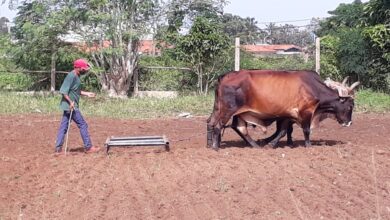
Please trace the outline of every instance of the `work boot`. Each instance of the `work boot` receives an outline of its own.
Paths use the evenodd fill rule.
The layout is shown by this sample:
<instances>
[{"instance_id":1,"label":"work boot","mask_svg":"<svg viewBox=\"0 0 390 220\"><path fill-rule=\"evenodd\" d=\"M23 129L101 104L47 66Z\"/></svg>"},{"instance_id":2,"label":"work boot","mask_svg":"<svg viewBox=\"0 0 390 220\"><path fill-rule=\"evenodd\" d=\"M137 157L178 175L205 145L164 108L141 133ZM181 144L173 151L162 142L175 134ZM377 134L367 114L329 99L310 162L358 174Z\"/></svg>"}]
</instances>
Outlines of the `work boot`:
<instances>
[{"instance_id":1,"label":"work boot","mask_svg":"<svg viewBox=\"0 0 390 220\"><path fill-rule=\"evenodd\" d=\"M63 152L61 147L57 148L56 147L54 154L55 158L56 157L60 156L65 155L64 152L64 150Z\"/></svg>"},{"instance_id":2,"label":"work boot","mask_svg":"<svg viewBox=\"0 0 390 220\"><path fill-rule=\"evenodd\" d=\"M101 149L99 147L93 146L85 150L85 153L94 153L99 151Z\"/></svg>"}]
</instances>

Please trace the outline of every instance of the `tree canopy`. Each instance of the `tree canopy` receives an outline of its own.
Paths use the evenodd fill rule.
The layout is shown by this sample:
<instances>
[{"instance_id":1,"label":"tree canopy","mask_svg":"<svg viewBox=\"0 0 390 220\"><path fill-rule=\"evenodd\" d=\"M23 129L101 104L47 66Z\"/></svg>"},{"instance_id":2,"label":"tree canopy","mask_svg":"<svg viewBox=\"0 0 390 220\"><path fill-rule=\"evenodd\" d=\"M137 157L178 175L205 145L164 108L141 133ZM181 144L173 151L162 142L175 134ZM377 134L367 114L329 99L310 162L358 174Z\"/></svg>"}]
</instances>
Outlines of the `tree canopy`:
<instances>
[{"instance_id":1,"label":"tree canopy","mask_svg":"<svg viewBox=\"0 0 390 220\"><path fill-rule=\"evenodd\" d=\"M321 73L328 75L335 75L337 72L337 78L341 79L346 76L353 76L356 80L360 80L364 86L378 90L390 92L390 2L387 0L371 0L365 4L357 0L350 4L341 4L334 10L329 13L333 15L320 23L320 28L316 33L323 38L322 43L323 57L321 65L324 66Z\"/></svg>"},{"instance_id":2,"label":"tree canopy","mask_svg":"<svg viewBox=\"0 0 390 220\"><path fill-rule=\"evenodd\" d=\"M73 59L80 57L88 58L94 65L93 69L102 90L112 96L126 97L136 87L142 56L138 51L141 39L153 39L166 63L175 63L191 69L188 73L199 93L207 93L217 75L233 68L233 38L240 37L242 44L257 44L261 43L280 44L293 44L306 48L313 49L315 35L321 36L322 62L321 74L339 79L350 75L356 80L362 81L362 86L390 92L390 44L390 0L371 0L365 3L357 0L350 4L341 4L330 12L331 16L321 21L313 18L309 25L302 27L286 24L280 25L270 23L263 28L259 28L257 20L223 12L227 0L169 0L165 1L153 0L79 0L60 0L20 1L8 0L11 7L18 6L18 14L14 21L15 25L12 29L12 40L3 38L1 42L8 47L1 50L1 57L12 60L19 67L31 70L69 70ZM73 41L64 40L66 36L72 36ZM252 59L261 62L245 54L244 59ZM7 20L1 19L2 29Z\"/></svg>"}]
</instances>

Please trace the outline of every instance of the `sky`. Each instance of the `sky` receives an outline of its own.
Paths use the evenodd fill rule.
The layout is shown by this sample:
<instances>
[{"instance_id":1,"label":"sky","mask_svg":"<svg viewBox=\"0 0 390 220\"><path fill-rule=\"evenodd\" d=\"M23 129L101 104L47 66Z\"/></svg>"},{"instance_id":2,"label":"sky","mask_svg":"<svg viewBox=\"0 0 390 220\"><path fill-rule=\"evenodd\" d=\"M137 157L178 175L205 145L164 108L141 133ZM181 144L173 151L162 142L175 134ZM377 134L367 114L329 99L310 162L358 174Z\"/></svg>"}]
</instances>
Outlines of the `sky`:
<instances>
[{"instance_id":1,"label":"sky","mask_svg":"<svg viewBox=\"0 0 390 220\"><path fill-rule=\"evenodd\" d=\"M230 4L227 5L224 10L225 13L230 13L244 17L253 17L257 21L260 28L264 27L265 23L285 21L295 21L297 22L286 22L276 23L276 25L290 24L295 25L304 25L309 23L311 18L322 18L331 16L326 12L336 9L339 4L344 3L352 3L354 0L230 0ZM310 19L305 21L296 21L297 20L304 20L306 19ZM361 2L366 2L369 0L364 0Z\"/></svg>"},{"instance_id":2,"label":"sky","mask_svg":"<svg viewBox=\"0 0 390 220\"><path fill-rule=\"evenodd\" d=\"M333 10L341 3L350 3L354 0L229 0L230 3L224 9L225 13L230 13L244 17L254 17L260 27L264 27L264 23L284 21L291 21L309 19L316 17L322 18L330 15L326 12ZM12 21L16 14L16 11L10 11L7 4L0 5L0 17L6 17ZM295 25L304 25L309 23L309 21L301 21L299 22L287 22L275 23L278 25L289 23ZM369 0L364 0L361 2L366 2Z\"/></svg>"},{"instance_id":3,"label":"sky","mask_svg":"<svg viewBox=\"0 0 390 220\"><path fill-rule=\"evenodd\" d=\"M3 2L0 0L0 13L0 17L5 17L9 19L11 22L14 17L15 17L17 12L15 11L11 11L8 7L8 1L5 2L5 4L1 4Z\"/></svg>"}]
</instances>

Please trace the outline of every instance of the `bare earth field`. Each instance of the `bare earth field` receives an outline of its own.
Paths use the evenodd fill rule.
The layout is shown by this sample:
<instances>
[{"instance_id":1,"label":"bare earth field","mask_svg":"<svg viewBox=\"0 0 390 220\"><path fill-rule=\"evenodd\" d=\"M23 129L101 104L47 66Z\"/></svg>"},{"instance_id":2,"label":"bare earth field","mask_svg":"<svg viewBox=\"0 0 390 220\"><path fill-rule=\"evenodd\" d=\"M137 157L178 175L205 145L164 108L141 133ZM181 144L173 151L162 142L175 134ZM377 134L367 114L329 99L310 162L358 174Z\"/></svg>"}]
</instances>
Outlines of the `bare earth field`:
<instances>
[{"instance_id":1,"label":"bare earth field","mask_svg":"<svg viewBox=\"0 0 390 220\"><path fill-rule=\"evenodd\" d=\"M326 120L312 134L313 148L303 148L303 136L301 128L295 127L293 135L296 146L273 149L253 149L245 146L244 142L230 129L226 129L223 139L223 148L218 152L206 148L206 118L139 120L124 120L87 117L93 142L102 148L107 136L152 135L167 135L171 144L171 152L166 152L160 147L113 148L107 157L104 150L96 154L83 154L82 142L76 126L72 124L69 141L71 152L68 156L53 156L55 138L60 119L60 115L30 115L0 116L0 219L203 219L390 219L390 114L354 114L354 124L348 128L342 128L335 121ZM265 135L251 128L252 137L262 138L271 134L272 130ZM284 138L281 147L286 143Z\"/></svg>"}]
</instances>

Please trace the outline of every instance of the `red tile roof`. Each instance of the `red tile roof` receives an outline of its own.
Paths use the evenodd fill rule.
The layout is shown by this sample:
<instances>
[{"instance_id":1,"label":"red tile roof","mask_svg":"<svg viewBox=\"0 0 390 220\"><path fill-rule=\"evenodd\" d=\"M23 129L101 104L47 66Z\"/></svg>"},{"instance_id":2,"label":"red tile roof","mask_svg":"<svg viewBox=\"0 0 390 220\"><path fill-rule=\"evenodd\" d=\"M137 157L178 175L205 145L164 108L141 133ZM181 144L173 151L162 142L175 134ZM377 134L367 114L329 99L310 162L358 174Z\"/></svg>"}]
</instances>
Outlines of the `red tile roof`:
<instances>
[{"instance_id":1,"label":"red tile roof","mask_svg":"<svg viewBox=\"0 0 390 220\"><path fill-rule=\"evenodd\" d=\"M158 42L151 40L141 40L139 46L138 51L142 53L149 54L153 53L153 48L155 53L160 53L160 51L157 47L156 49L156 43Z\"/></svg>"}]
</instances>

